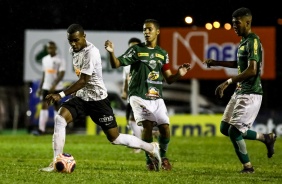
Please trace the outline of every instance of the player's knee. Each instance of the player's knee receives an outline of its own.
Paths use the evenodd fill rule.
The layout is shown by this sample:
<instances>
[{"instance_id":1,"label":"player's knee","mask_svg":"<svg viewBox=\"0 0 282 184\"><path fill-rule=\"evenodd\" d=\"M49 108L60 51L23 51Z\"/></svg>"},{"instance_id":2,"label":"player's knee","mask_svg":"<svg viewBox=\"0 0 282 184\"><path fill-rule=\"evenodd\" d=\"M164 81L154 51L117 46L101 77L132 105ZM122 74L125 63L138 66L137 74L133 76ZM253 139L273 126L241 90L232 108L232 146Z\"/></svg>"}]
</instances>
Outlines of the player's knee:
<instances>
[{"instance_id":1,"label":"player's knee","mask_svg":"<svg viewBox=\"0 0 282 184\"><path fill-rule=\"evenodd\" d=\"M55 119L55 123L56 125L60 125L67 126L67 122L66 121L62 116L57 114L56 116L55 114L55 118L53 119Z\"/></svg>"},{"instance_id":2,"label":"player's knee","mask_svg":"<svg viewBox=\"0 0 282 184\"><path fill-rule=\"evenodd\" d=\"M229 133L228 133L230 125L227 123L223 121L222 121L220 125L220 131L223 135L228 136L229 136Z\"/></svg>"}]
</instances>

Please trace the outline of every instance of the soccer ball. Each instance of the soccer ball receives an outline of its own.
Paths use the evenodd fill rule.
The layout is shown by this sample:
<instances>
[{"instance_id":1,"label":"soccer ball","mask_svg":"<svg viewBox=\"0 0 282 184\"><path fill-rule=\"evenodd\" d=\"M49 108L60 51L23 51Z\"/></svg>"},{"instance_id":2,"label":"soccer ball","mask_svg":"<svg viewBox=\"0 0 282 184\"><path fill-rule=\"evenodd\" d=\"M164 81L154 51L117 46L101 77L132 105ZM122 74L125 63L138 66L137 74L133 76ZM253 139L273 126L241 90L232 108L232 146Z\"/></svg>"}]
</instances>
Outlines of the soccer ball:
<instances>
[{"instance_id":1,"label":"soccer ball","mask_svg":"<svg viewBox=\"0 0 282 184\"><path fill-rule=\"evenodd\" d=\"M56 171L63 173L72 173L74 170L76 166L76 162L74 158L71 154L67 153L62 153L58 155L55 160L54 167Z\"/></svg>"}]
</instances>

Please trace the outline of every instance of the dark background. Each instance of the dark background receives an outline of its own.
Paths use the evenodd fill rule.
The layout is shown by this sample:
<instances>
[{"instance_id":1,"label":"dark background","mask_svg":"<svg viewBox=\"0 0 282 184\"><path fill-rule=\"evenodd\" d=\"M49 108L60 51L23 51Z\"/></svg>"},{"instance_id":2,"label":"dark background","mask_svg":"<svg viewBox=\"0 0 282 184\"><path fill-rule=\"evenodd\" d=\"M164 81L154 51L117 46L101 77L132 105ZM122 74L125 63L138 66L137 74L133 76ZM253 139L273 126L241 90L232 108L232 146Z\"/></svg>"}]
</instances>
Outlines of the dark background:
<instances>
[{"instance_id":1,"label":"dark background","mask_svg":"<svg viewBox=\"0 0 282 184\"><path fill-rule=\"evenodd\" d=\"M263 86L265 90L263 108L276 108L280 109L280 96L278 88L281 83L282 70L281 61L281 45L279 41L281 40L281 27L277 23L277 19L282 17L282 12L277 0L260 1L234 0L172 0L145 0L141 1L133 0L81 0L77 1L69 0L4 0L0 0L0 15L1 19L0 40L1 67L0 68L0 86L19 86L24 84L23 77L24 29L66 29L71 23L79 23L87 30L106 30L129 31L142 31L143 21L148 18L153 18L159 20L162 27L181 27L194 26L203 27L206 22L212 22L217 20L223 23L227 22L231 23L231 18L232 12L236 9L244 6L250 8L253 14L253 21L252 26L275 26L277 30L276 61L276 80L271 80L263 81ZM214 89L221 81L200 80L200 90L202 94L209 96L213 98ZM183 18L188 15L193 16L194 20L193 25L186 25ZM230 96L226 95L223 99L219 100L213 99L219 103L225 104ZM229 88L226 93L231 94L235 88Z\"/></svg>"}]
</instances>

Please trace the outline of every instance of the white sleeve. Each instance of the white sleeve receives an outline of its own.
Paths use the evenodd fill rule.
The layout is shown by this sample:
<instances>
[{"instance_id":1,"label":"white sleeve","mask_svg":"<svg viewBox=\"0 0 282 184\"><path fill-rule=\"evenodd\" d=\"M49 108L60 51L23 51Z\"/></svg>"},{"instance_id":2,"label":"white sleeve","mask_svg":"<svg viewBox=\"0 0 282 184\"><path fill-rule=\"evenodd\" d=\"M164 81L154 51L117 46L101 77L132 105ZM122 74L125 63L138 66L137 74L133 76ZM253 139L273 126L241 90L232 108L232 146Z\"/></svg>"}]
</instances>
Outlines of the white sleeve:
<instances>
[{"instance_id":1,"label":"white sleeve","mask_svg":"<svg viewBox=\"0 0 282 184\"><path fill-rule=\"evenodd\" d=\"M130 71L130 65L126 65L128 66L124 66L123 69L123 79L127 79L126 78Z\"/></svg>"}]
</instances>

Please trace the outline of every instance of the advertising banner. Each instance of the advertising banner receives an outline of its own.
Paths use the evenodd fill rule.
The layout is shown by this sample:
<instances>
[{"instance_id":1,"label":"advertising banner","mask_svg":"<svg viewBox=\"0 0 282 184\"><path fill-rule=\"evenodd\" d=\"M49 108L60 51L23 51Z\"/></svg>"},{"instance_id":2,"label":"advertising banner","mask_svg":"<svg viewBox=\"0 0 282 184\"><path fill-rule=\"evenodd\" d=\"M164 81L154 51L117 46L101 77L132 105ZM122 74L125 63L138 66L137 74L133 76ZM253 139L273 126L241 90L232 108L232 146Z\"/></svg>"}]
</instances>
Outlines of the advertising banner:
<instances>
[{"instance_id":1,"label":"advertising banner","mask_svg":"<svg viewBox=\"0 0 282 184\"><path fill-rule=\"evenodd\" d=\"M207 58L224 61L235 61L236 60L237 47L241 38L236 35L233 29L229 30L221 29L217 29L207 30L203 28L162 28L160 35L160 46L168 52L170 58L171 70L175 73L179 66L186 62L191 63L191 69L188 74L183 78L189 79L193 78L202 79L226 79L237 74L237 69L224 68L220 67L214 67L208 68L201 62ZM253 27L251 31L255 33L260 37L263 47L263 54L262 79L275 79L276 75L275 70L275 55L276 35L274 27Z\"/></svg>"},{"instance_id":2,"label":"advertising banner","mask_svg":"<svg viewBox=\"0 0 282 184\"><path fill-rule=\"evenodd\" d=\"M41 60L46 54L46 45L49 41L53 41L57 44L58 52L66 61L66 72L63 80L70 81L76 81L77 77L74 72L71 60L71 56L69 52L70 47L67 38L67 34L66 30L26 30L25 33L24 70L24 81L27 82L33 81L42 78ZM104 81L109 81L113 82L122 81L122 67L118 69L112 69L108 58L108 52L104 49L104 44L106 40L110 40L114 43L115 47L115 53L117 57L127 50L128 46L128 40L132 37L137 37L143 41L144 39L142 32L130 32L122 31L124 32L104 31L89 31L85 30L86 39L94 44L100 51L103 67L103 75Z\"/></svg>"}]
</instances>

